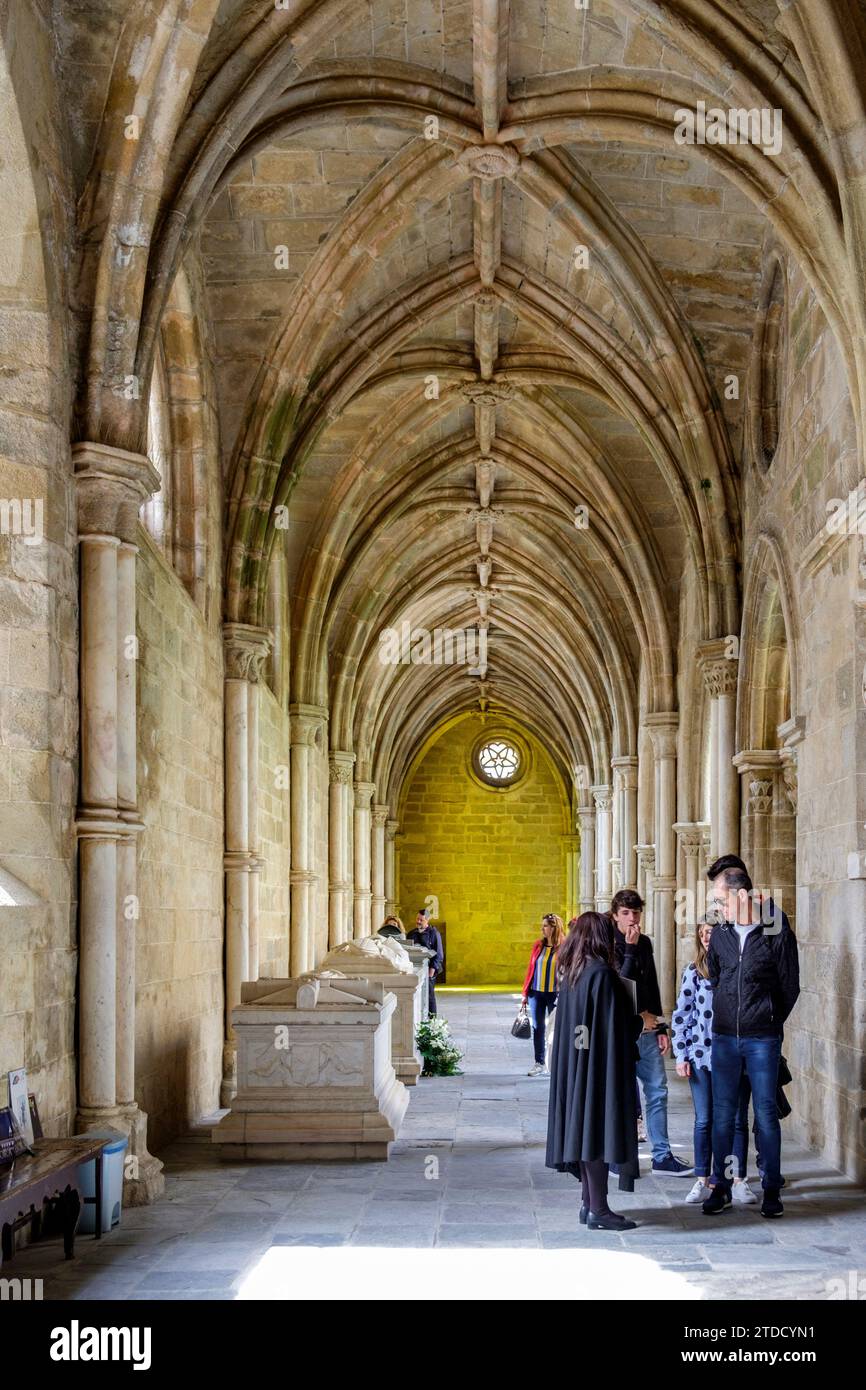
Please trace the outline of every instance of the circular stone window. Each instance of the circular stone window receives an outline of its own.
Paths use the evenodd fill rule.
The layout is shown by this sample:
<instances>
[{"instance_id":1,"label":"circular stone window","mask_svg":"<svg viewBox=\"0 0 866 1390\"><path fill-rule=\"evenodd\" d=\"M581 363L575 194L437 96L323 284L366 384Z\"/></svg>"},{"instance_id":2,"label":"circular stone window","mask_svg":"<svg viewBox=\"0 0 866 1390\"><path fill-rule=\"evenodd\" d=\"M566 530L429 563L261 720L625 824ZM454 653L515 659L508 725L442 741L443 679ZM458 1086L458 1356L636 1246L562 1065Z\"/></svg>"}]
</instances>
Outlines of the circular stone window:
<instances>
[{"instance_id":1,"label":"circular stone window","mask_svg":"<svg viewBox=\"0 0 866 1390\"><path fill-rule=\"evenodd\" d=\"M494 736L483 739L476 745L473 760L477 774L483 782L492 787L503 787L511 785L521 777L524 771L524 758L520 748L515 741L505 736Z\"/></svg>"}]
</instances>

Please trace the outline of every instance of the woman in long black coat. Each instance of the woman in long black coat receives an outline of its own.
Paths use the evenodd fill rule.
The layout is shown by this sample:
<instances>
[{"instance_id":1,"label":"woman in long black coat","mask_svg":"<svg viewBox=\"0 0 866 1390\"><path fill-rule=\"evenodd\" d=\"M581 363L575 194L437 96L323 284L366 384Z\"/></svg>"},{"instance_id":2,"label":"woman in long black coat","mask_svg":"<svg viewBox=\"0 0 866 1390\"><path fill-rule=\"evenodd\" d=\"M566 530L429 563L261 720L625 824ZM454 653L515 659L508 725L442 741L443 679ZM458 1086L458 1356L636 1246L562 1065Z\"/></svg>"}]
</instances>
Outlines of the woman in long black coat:
<instances>
[{"instance_id":1,"label":"woman in long black coat","mask_svg":"<svg viewBox=\"0 0 866 1390\"><path fill-rule=\"evenodd\" d=\"M643 1021L635 1014L631 995L615 969L610 918L588 911L571 924L569 935L559 952L560 986L550 1067L551 1071L546 1166L581 1177L583 1185L583 1202L579 1219L591 1229L628 1230L637 1224L611 1211L607 1200L608 1166L616 1163L625 1187L638 1172L636 1109L636 1043Z\"/></svg>"}]
</instances>

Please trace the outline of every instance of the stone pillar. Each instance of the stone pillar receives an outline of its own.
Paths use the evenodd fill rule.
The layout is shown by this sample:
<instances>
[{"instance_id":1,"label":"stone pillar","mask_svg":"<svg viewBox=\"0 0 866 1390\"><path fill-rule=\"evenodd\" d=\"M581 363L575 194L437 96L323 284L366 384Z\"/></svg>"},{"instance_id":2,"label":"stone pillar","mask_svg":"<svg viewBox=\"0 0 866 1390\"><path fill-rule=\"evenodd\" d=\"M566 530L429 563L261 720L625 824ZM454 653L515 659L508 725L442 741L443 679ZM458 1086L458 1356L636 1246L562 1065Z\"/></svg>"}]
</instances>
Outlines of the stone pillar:
<instances>
[{"instance_id":1,"label":"stone pillar","mask_svg":"<svg viewBox=\"0 0 866 1390\"><path fill-rule=\"evenodd\" d=\"M580 840L577 834L562 835L560 842L564 852L565 890L564 910L566 923L579 913L580 909L578 905L580 888L578 863L580 850Z\"/></svg>"},{"instance_id":2,"label":"stone pillar","mask_svg":"<svg viewBox=\"0 0 866 1390\"><path fill-rule=\"evenodd\" d=\"M653 889L654 946L663 1007L668 1015L676 999L676 945L675 928L676 850L674 827L676 820L676 769L678 716L676 711L647 715L646 724L652 741L654 754L654 816L656 853Z\"/></svg>"},{"instance_id":3,"label":"stone pillar","mask_svg":"<svg viewBox=\"0 0 866 1390\"><path fill-rule=\"evenodd\" d=\"M220 1104L228 1106L235 1091L236 1046L231 1023L231 1011L240 1003L242 983L253 978L253 961L258 968L257 911L259 894L251 886L251 878L260 872L261 862L254 847L256 838L258 742L257 735L257 683L270 646L270 633L248 624L228 623L223 626L225 665L224 708L224 827L225 915L225 1034Z\"/></svg>"},{"instance_id":4,"label":"stone pillar","mask_svg":"<svg viewBox=\"0 0 866 1390\"><path fill-rule=\"evenodd\" d=\"M774 809L774 794L777 780L781 780L781 753L777 750L745 750L737 755L733 763L742 780L741 802L742 806L741 833L742 857L747 864L754 885L767 891L771 881L769 856L770 840L770 819Z\"/></svg>"},{"instance_id":5,"label":"stone pillar","mask_svg":"<svg viewBox=\"0 0 866 1390\"><path fill-rule=\"evenodd\" d=\"M316 750L322 748L328 712L324 707L294 703L290 706L291 734L291 860L290 883L291 907L291 949L290 958L292 977L300 975L314 967L314 934L316 925L313 920L312 908L318 876L314 868L313 801L313 762Z\"/></svg>"},{"instance_id":6,"label":"stone pillar","mask_svg":"<svg viewBox=\"0 0 866 1390\"><path fill-rule=\"evenodd\" d=\"M654 924L652 906L653 878L655 870L655 846L651 844L641 844L636 846L637 870L637 890L645 904L642 925L645 934L652 938L654 934Z\"/></svg>"},{"instance_id":7,"label":"stone pillar","mask_svg":"<svg viewBox=\"0 0 866 1390\"><path fill-rule=\"evenodd\" d=\"M593 807L578 807L577 814L580 833L580 896L579 913L594 910L595 906L594 876L595 862L596 813Z\"/></svg>"},{"instance_id":8,"label":"stone pillar","mask_svg":"<svg viewBox=\"0 0 866 1390\"><path fill-rule=\"evenodd\" d=\"M706 910L706 883L702 876L700 858L703 845L705 827L698 823L677 823L674 828L676 834L683 867L683 875L678 880L676 919L677 935L677 977L691 958L696 923Z\"/></svg>"},{"instance_id":9,"label":"stone pillar","mask_svg":"<svg viewBox=\"0 0 866 1390\"><path fill-rule=\"evenodd\" d=\"M343 751L333 751L329 758L329 950L350 938L350 922L352 879L350 856L350 834L352 783L355 754Z\"/></svg>"},{"instance_id":10,"label":"stone pillar","mask_svg":"<svg viewBox=\"0 0 866 1390\"><path fill-rule=\"evenodd\" d=\"M715 854L739 853L740 807L739 782L733 760L736 749L736 699L739 660L726 654L728 646L727 638L702 643L698 648L698 659L706 690L711 701L711 843Z\"/></svg>"},{"instance_id":11,"label":"stone pillar","mask_svg":"<svg viewBox=\"0 0 866 1390\"><path fill-rule=\"evenodd\" d=\"M610 905L611 895L611 830L612 797L610 786L600 785L591 788L596 810L595 910L602 912L607 911Z\"/></svg>"},{"instance_id":12,"label":"stone pillar","mask_svg":"<svg viewBox=\"0 0 866 1390\"><path fill-rule=\"evenodd\" d=\"M124 1184L124 1200L131 1205L153 1201L165 1190L161 1164L147 1149L147 1118L135 1103L135 1054L136 924L139 919L136 841L142 827L137 805L136 662L137 658L135 566L139 508L159 486L159 476L147 457L100 444L79 442L72 447L80 546L80 801L76 823L79 844L79 1106L75 1124L78 1132L107 1124L128 1134L128 1153L135 1161Z\"/></svg>"},{"instance_id":13,"label":"stone pillar","mask_svg":"<svg viewBox=\"0 0 866 1390\"><path fill-rule=\"evenodd\" d=\"M618 828L618 843L614 855L619 861L620 886L634 887L636 880L636 861L635 850L637 832L638 759L631 756L623 756L612 759L614 798L617 812L616 821Z\"/></svg>"},{"instance_id":14,"label":"stone pillar","mask_svg":"<svg viewBox=\"0 0 866 1390\"><path fill-rule=\"evenodd\" d=\"M376 784L356 781L354 785L355 796L354 807L354 916L353 920L354 936L356 940L371 935L371 862L370 858L371 842L371 806Z\"/></svg>"},{"instance_id":15,"label":"stone pillar","mask_svg":"<svg viewBox=\"0 0 866 1390\"><path fill-rule=\"evenodd\" d=\"M386 896L385 915L396 915L397 905L396 843L396 839L399 832L399 821L390 818L386 821L385 832L386 837L385 852L385 892Z\"/></svg>"},{"instance_id":16,"label":"stone pillar","mask_svg":"<svg viewBox=\"0 0 866 1390\"><path fill-rule=\"evenodd\" d=\"M386 858L385 847L385 829L389 814L389 806L381 804L372 806L371 863L372 911L371 926L374 934L381 925L385 915L386 892L385 881L385 862Z\"/></svg>"}]
</instances>

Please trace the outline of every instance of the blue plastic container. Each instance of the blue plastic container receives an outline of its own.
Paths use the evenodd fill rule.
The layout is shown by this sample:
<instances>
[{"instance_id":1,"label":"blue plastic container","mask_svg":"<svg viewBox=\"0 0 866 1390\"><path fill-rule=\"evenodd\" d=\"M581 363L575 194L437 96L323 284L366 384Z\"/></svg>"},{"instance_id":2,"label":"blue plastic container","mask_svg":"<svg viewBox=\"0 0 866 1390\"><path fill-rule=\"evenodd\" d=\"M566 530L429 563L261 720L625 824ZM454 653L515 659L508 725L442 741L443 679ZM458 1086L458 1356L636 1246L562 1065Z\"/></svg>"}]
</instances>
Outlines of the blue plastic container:
<instances>
[{"instance_id":1,"label":"blue plastic container","mask_svg":"<svg viewBox=\"0 0 866 1390\"><path fill-rule=\"evenodd\" d=\"M128 1143L127 1136L115 1130L108 1128L86 1132L88 1136L112 1141L103 1150L102 1230L105 1234L121 1222L124 1169L124 1159ZM96 1189L96 1158L79 1166L78 1173L82 1197L94 1198ZM95 1202L83 1204L78 1229L79 1233L94 1234L96 1227L96 1209Z\"/></svg>"}]
</instances>

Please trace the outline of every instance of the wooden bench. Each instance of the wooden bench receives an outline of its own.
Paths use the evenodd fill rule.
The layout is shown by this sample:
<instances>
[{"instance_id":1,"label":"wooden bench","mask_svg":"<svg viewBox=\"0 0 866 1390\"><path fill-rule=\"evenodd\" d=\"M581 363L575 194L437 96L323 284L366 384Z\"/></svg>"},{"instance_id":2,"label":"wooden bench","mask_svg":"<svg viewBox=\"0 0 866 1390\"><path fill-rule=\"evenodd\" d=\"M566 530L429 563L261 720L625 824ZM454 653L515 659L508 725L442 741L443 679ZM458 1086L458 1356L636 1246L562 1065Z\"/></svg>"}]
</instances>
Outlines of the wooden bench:
<instances>
[{"instance_id":1,"label":"wooden bench","mask_svg":"<svg viewBox=\"0 0 866 1390\"><path fill-rule=\"evenodd\" d=\"M95 1204L95 1239L101 1239L102 1229L103 1151L111 1140L82 1136L63 1139L37 1139L34 1145L35 1155L25 1154L16 1158L12 1178L0 1192L0 1263L11 1258L14 1250L14 1234L29 1223L33 1239L39 1238L46 1207L59 1215L66 1259L74 1257L74 1241L82 1204ZM79 1166L95 1159L95 1197L82 1197L80 1185Z\"/></svg>"}]
</instances>

